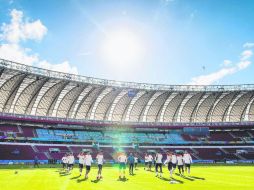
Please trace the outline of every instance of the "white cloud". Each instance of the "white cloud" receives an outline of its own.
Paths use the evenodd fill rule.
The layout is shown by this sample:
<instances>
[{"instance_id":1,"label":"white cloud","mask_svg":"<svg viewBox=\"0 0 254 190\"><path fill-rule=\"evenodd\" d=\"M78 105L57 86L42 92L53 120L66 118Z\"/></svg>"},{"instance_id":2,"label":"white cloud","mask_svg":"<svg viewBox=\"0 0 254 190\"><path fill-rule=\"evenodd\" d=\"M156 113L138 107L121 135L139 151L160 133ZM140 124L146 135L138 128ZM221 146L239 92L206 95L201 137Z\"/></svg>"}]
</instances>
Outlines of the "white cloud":
<instances>
[{"instance_id":1,"label":"white cloud","mask_svg":"<svg viewBox=\"0 0 254 190\"><path fill-rule=\"evenodd\" d=\"M0 47L0 58L13 61L16 62L22 63L28 65L32 65L38 61L38 55L36 54L32 54L30 49L26 48L23 48L16 44L1 44Z\"/></svg>"},{"instance_id":2,"label":"white cloud","mask_svg":"<svg viewBox=\"0 0 254 190\"><path fill-rule=\"evenodd\" d=\"M33 22L25 21L24 22L23 13L24 12L13 9L10 14L12 19L11 20L10 24L3 23L1 29L2 33L1 38L1 40L4 40L9 43L19 43L22 39L23 41L30 40L34 40L38 41L42 39L46 34L47 32L47 28L42 24L40 20L37 20Z\"/></svg>"},{"instance_id":3,"label":"white cloud","mask_svg":"<svg viewBox=\"0 0 254 190\"><path fill-rule=\"evenodd\" d=\"M241 60L246 60L250 58L253 54L252 50L246 50L242 52L241 56Z\"/></svg>"},{"instance_id":4,"label":"white cloud","mask_svg":"<svg viewBox=\"0 0 254 190\"><path fill-rule=\"evenodd\" d=\"M43 39L47 32L47 28L42 23L40 20L33 21L29 22L28 18L24 18L23 12L15 9L10 12L11 20L8 24L4 23L1 25L0 40L0 54L0 58L9 60L17 62L28 65L33 65L52 70L68 73L78 74L78 70L75 66L71 66L67 60L59 64L52 64L45 60L41 60L38 54L31 51L31 49L23 47L20 44L21 41L25 41L30 40L35 41L39 41Z\"/></svg>"},{"instance_id":5,"label":"white cloud","mask_svg":"<svg viewBox=\"0 0 254 190\"><path fill-rule=\"evenodd\" d=\"M252 56L253 54L252 50L245 50L241 53L240 58L240 60L237 64L233 65L232 66L232 62L229 60L224 60L223 64L221 69L212 73L206 75L202 75L195 77L192 78L190 83L188 84L193 85L210 85L229 75L231 75L235 73L245 69L249 67L250 66L252 62L249 60Z\"/></svg>"},{"instance_id":6,"label":"white cloud","mask_svg":"<svg viewBox=\"0 0 254 190\"><path fill-rule=\"evenodd\" d=\"M231 65L232 63L232 61L228 60L224 60L222 66L225 66L226 67Z\"/></svg>"},{"instance_id":7,"label":"white cloud","mask_svg":"<svg viewBox=\"0 0 254 190\"><path fill-rule=\"evenodd\" d=\"M44 60L45 61L40 61L38 64L38 66L45 69L57 71L61 72L74 74L78 74L78 71L76 67L74 66L72 67L69 63L68 61L65 61L59 64L52 64Z\"/></svg>"},{"instance_id":8,"label":"white cloud","mask_svg":"<svg viewBox=\"0 0 254 190\"><path fill-rule=\"evenodd\" d=\"M246 42L243 46L243 48L253 48L254 47L254 43L250 42Z\"/></svg>"}]
</instances>

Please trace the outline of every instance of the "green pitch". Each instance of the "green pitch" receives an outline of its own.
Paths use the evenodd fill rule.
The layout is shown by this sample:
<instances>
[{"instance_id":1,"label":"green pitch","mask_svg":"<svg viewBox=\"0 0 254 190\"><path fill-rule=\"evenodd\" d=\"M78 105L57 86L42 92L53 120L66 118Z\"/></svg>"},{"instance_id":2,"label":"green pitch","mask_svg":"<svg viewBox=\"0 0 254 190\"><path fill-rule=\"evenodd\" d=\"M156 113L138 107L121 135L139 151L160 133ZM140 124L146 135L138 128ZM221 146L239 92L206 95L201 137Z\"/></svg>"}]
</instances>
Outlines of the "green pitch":
<instances>
[{"instance_id":1,"label":"green pitch","mask_svg":"<svg viewBox=\"0 0 254 190\"><path fill-rule=\"evenodd\" d=\"M207 190L211 189L216 190L244 190L253 189L254 185L254 166L193 166L190 176L181 177L177 175L174 175L174 179L170 180L169 178L169 174L166 167L162 168L164 169L163 178L157 178L153 172L144 171L143 167L140 167L135 171L136 175L132 176L126 175L127 179L126 181L118 181L118 171L117 167L103 167L103 179L99 181L96 180L97 167L95 165L91 170L88 180L84 180L84 175L78 178L79 172L77 167L69 174L63 172L58 168L43 168L35 169L31 168L17 169L14 168L10 169L0 169L0 188L4 190L77 190L81 189L92 190L150 190L162 190L166 189L179 190Z\"/></svg>"}]
</instances>

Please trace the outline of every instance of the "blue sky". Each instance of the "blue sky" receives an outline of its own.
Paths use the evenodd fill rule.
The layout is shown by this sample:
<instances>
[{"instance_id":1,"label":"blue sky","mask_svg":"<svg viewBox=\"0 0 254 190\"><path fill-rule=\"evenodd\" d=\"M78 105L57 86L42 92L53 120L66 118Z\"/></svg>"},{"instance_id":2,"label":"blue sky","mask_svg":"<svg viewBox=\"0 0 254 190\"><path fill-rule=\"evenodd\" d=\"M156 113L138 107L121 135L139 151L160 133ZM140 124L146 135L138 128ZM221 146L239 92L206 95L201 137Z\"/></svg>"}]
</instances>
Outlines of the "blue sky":
<instances>
[{"instance_id":1,"label":"blue sky","mask_svg":"<svg viewBox=\"0 0 254 190\"><path fill-rule=\"evenodd\" d=\"M125 1L117 0L113 1L109 0L72 0L68 1L60 0L51 1L9 0L0 0L0 23L1 27L0 38L0 57L17 61L27 64L67 72L76 73L87 76L109 79L140 82L170 84L245 84L254 83L253 51L254 47L254 1L250 0L191 0L133 0Z\"/></svg>"}]
</instances>

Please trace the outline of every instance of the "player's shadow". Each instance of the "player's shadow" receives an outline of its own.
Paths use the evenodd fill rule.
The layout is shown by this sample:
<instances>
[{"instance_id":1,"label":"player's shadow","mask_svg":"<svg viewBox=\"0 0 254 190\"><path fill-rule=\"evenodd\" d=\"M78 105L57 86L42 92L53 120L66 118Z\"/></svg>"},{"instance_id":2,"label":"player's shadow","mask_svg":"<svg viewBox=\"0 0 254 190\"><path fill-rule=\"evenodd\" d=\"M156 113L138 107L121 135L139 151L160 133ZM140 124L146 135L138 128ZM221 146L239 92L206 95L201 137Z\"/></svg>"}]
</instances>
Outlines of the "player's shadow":
<instances>
[{"instance_id":1,"label":"player's shadow","mask_svg":"<svg viewBox=\"0 0 254 190\"><path fill-rule=\"evenodd\" d=\"M61 177L70 175L70 173L63 172L65 173L59 173L59 174Z\"/></svg>"},{"instance_id":2,"label":"player's shadow","mask_svg":"<svg viewBox=\"0 0 254 190\"><path fill-rule=\"evenodd\" d=\"M91 180L92 183L97 183L101 180L99 179L94 179L96 180Z\"/></svg>"},{"instance_id":3,"label":"player's shadow","mask_svg":"<svg viewBox=\"0 0 254 190\"><path fill-rule=\"evenodd\" d=\"M206 179L202 177L192 176L188 176L191 178L199 180L204 180Z\"/></svg>"},{"instance_id":4,"label":"player's shadow","mask_svg":"<svg viewBox=\"0 0 254 190\"><path fill-rule=\"evenodd\" d=\"M194 181L195 179L182 175L181 175L177 173L174 174L176 175L183 178L184 179L191 181Z\"/></svg>"},{"instance_id":5,"label":"player's shadow","mask_svg":"<svg viewBox=\"0 0 254 190\"><path fill-rule=\"evenodd\" d=\"M127 182L129 180L126 178L118 178L117 181L123 182Z\"/></svg>"},{"instance_id":6,"label":"player's shadow","mask_svg":"<svg viewBox=\"0 0 254 190\"><path fill-rule=\"evenodd\" d=\"M80 175L70 178L71 180L75 179L79 179L77 178L81 177L81 175Z\"/></svg>"},{"instance_id":7,"label":"player's shadow","mask_svg":"<svg viewBox=\"0 0 254 190\"><path fill-rule=\"evenodd\" d=\"M170 182L173 181L177 182L178 183L183 184L184 182L182 180L176 179L172 177L169 179L168 179L164 177L163 177L159 179L161 179L161 180Z\"/></svg>"},{"instance_id":8,"label":"player's shadow","mask_svg":"<svg viewBox=\"0 0 254 190\"><path fill-rule=\"evenodd\" d=\"M87 178L82 178L84 179L77 179L77 183L80 183L84 181L87 181Z\"/></svg>"}]
</instances>

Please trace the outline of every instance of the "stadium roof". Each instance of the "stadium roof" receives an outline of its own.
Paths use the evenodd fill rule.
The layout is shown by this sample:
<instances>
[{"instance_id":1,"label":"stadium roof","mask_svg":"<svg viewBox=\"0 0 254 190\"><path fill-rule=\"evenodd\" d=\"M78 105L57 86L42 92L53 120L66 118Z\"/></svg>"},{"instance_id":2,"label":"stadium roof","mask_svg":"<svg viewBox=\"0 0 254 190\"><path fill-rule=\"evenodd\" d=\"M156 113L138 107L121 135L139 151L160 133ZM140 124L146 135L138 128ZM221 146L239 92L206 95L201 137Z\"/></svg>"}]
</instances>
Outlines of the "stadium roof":
<instances>
[{"instance_id":1,"label":"stadium roof","mask_svg":"<svg viewBox=\"0 0 254 190\"><path fill-rule=\"evenodd\" d=\"M254 85L214 85L210 86L178 85L164 85L114 81L81 76L42 69L0 59L0 112L7 113L55 117L74 119L106 121L129 122L185 123L210 122L243 122L254 121Z\"/></svg>"}]
</instances>

